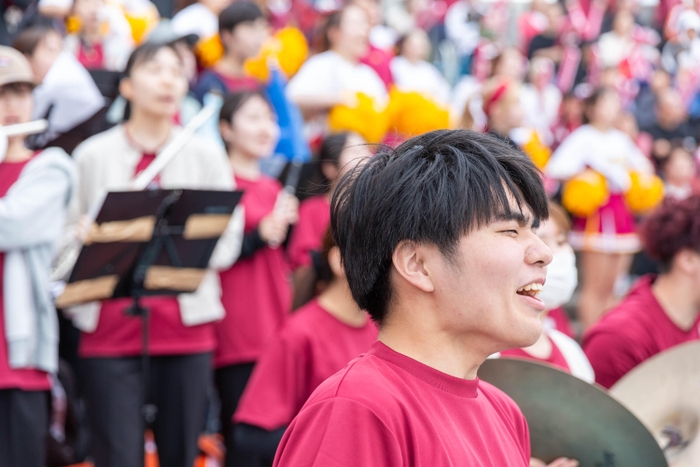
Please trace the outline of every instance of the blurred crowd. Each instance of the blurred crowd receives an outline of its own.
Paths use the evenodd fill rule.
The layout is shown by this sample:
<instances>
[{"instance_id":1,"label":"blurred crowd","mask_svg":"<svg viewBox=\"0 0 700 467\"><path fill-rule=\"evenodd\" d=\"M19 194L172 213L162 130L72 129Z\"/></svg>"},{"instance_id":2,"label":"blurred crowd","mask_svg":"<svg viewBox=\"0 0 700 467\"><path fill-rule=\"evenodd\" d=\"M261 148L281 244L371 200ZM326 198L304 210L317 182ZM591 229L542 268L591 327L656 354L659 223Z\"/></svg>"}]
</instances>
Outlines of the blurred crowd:
<instances>
[{"instance_id":1,"label":"blurred crowd","mask_svg":"<svg viewBox=\"0 0 700 467\"><path fill-rule=\"evenodd\" d=\"M548 244L554 251L568 241L577 255L552 267L564 277L561 294L548 301L550 327L576 340L624 297L634 277L658 271L657 256L645 254L636 226L657 207L699 195L700 87L700 1L573 0L518 3L501 0L259 0L16 0L4 3L0 35L0 124L6 125L47 118L48 132L9 142L6 165L58 148L72 156L65 186L45 196L69 201L52 209L66 213L56 221L73 233L104 189L122 189L204 109L215 107L216 115L195 128L197 136L184 145L182 157L153 181L153 187L244 190L242 205L223 238L231 252L218 247L211 260L219 289L201 290L190 298L151 299L154 334L151 339L155 380L150 395L163 409L153 429L162 466L191 464L196 459L221 462L226 449L227 465L269 465L284 430L316 385L370 345L378 331L349 296L337 250L328 234L331 198L337 181L351 163L370 158L378 145L393 146L428 131L457 127L492 134L528 155L540 170L554 206ZM61 369L41 362L29 365L61 376L50 383L35 374L29 384L3 383L4 363L0 362L0 389L52 390L51 438L47 465L68 465L92 457L98 467L137 465L143 439L138 408L140 329L135 319L123 316L127 301L106 300L94 310L67 311L59 316ZM8 165L0 175L3 195L21 173ZM299 367L321 354L327 366L313 373ZM300 171L294 197L282 189ZM588 362L584 363L584 379L595 380ZM178 409L176 398L199 401ZM224 442L200 434L223 432ZM128 412L121 423L112 418Z\"/></svg>"}]
</instances>

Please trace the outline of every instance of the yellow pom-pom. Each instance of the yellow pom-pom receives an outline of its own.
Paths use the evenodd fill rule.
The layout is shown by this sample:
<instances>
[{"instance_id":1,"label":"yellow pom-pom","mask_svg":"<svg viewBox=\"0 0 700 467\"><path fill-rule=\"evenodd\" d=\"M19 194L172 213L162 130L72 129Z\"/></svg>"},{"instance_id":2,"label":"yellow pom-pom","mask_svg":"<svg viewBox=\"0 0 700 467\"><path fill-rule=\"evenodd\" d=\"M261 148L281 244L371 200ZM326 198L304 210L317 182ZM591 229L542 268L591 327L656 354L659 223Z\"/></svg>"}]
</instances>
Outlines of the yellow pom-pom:
<instances>
[{"instance_id":1,"label":"yellow pom-pom","mask_svg":"<svg viewBox=\"0 0 700 467\"><path fill-rule=\"evenodd\" d=\"M543 169L546 165L551 155L551 150L544 144L540 140L536 131L532 131L530 139L522 146L523 152L529 156L534 163L539 169Z\"/></svg>"},{"instance_id":2,"label":"yellow pom-pom","mask_svg":"<svg viewBox=\"0 0 700 467\"><path fill-rule=\"evenodd\" d=\"M65 25L67 34L74 34L80 31L82 24L80 18L76 16L70 16L66 18Z\"/></svg>"},{"instance_id":3,"label":"yellow pom-pom","mask_svg":"<svg viewBox=\"0 0 700 467\"><path fill-rule=\"evenodd\" d=\"M358 133L369 143L378 143L382 141L388 129L388 115L385 107L377 104L371 97L363 93L358 93L356 105L351 107L343 105L339 105L332 108L329 114L329 126L332 131L352 131Z\"/></svg>"},{"instance_id":4,"label":"yellow pom-pom","mask_svg":"<svg viewBox=\"0 0 700 467\"><path fill-rule=\"evenodd\" d=\"M279 30L264 43L257 57L246 60L244 67L248 74L262 81L267 81L269 78L269 65L270 61L274 61L281 71L289 78L297 72L305 61L308 55L308 44L303 34L299 29L291 27L286 27Z\"/></svg>"},{"instance_id":5,"label":"yellow pom-pom","mask_svg":"<svg viewBox=\"0 0 700 467\"><path fill-rule=\"evenodd\" d=\"M223 56L224 52L223 45L218 34L217 34L208 38L202 39L195 45L195 53L201 65L206 68L214 65Z\"/></svg>"},{"instance_id":6,"label":"yellow pom-pom","mask_svg":"<svg viewBox=\"0 0 700 467\"><path fill-rule=\"evenodd\" d=\"M599 173L589 169L568 181L564 186L562 194L562 205L572 214L579 217L587 217L591 215L607 202L609 195L605 178Z\"/></svg>"},{"instance_id":7,"label":"yellow pom-pom","mask_svg":"<svg viewBox=\"0 0 700 467\"><path fill-rule=\"evenodd\" d=\"M434 101L417 92L408 92L392 89L390 92L390 103L388 108L389 120L389 128L399 134L405 137L410 137L422 134L427 132L441 129L445 129L449 127L449 111Z\"/></svg>"},{"instance_id":8,"label":"yellow pom-pom","mask_svg":"<svg viewBox=\"0 0 700 467\"><path fill-rule=\"evenodd\" d=\"M628 206L633 212L639 214L647 212L653 209L660 204L663 199L664 191L664 185L662 180L656 175L636 172L630 172L630 178L631 184L629 189L625 194L625 199Z\"/></svg>"}]
</instances>

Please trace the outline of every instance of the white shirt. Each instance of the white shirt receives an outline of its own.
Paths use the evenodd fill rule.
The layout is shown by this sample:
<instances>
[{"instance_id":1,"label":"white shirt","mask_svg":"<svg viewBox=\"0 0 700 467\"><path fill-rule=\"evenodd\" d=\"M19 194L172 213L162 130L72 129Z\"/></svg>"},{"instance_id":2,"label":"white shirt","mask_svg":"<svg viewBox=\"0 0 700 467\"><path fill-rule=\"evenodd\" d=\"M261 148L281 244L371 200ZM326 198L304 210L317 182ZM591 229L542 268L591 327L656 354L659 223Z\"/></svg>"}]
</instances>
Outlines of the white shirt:
<instances>
[{"instance_id":1,"label":"white shirt","mask_svg":"<svg viewBox=\"0 0 700 467\"><path fill-rule=\"evenodd\" d=\"M535 128L545 139L545 143L551 144L552 140L551 129L558 119L562 95L558 88L552 84L548 85L541 91L537 90L532 84L526 84L521 88L520 99L521 106L524 114L524 126Z\"/></svg>"},{"instance_id":2,"label":"white shirt","mask_svg":"<svg viewBox=\"0 0 700 467\"><path fill-rule=\"evenodd\" d=\"M218 18L216 14L200 3L194 3L177 13L173 18L171 22L171 26L176 33L181 35L196 34L201 39L206 39L218 34Z\"/></svg>"},{"instance_id":3,"label":"white shirt","mask_svg":"<svg viewBox=\"0 0 700 467\"><path fill-rule=\"evenodd\" d=\"M480 37L480 27L478 23L473 21L467 22L468 15L472 7L463 0L455 3L448 9L445 18L445 31L447 36L456 46L460 55L468 55L472 53L478 44Z\"/></svg>"},{"instance_id":4,"label":"white shirt","mask_svg":"<svg viewBox=\"0 0 700 467\"><path fill-rule=\"evenodd\" d=\"M69 51L63 51L52 64L42 83L33 90L34 102L33 119L44 118L49 108L53 106L49 118L49 129L42 137L42 141L46 143L59 135L72 129L92 116L105 105L105 100L89 73Z\"/></svg>"},{"instance_id":5,"label":"white shirt","mask_svg":"<svg viewBox=\"0 0 700 467\"><path fill-rule=\"evenodd\" d=\"M448 103L450 93L451 89L447 81L435 66L425 61L421 61L416 64L412 63L404 57L398 56L391 60L390 67L394 81L399 90L406 91L414 91L429 96L434 100L442 104Z\"/></svg>"},{"instance_id":6,"label":"white shirt","mask_svg":"<svg viewBox=\"0 0 700 467\"><path fill-rule=\"evenodd\" d=\"M343 93L356 93L361 92L375 99L378 103L385 104L387 99L387 90L382 80L372 68L362 63L355 64L345 59L334 51L327 51L313 56L306 61L298 72L289 82L286 89L286 94L291 101L301 97L322 95L329 96L339 95Z\"/></svg>"},{"instance_id":7,"label":"white shirt","mask_svg":"<svg viewBox=\"0 0 700 467\"><path fill-rule=\"evenodd\" d=\"M627 191L630 185L629 171L633 170L648 173L653 173L653 168L650 162L637 147L628 135L614 128L603 133L590 125L583 125L577 129L566 138L553 154L544 171L551 177L560 180L567 180L581 173L588 167L605 176L611 192L620 193Z\"/></svg>"}]
</instances>

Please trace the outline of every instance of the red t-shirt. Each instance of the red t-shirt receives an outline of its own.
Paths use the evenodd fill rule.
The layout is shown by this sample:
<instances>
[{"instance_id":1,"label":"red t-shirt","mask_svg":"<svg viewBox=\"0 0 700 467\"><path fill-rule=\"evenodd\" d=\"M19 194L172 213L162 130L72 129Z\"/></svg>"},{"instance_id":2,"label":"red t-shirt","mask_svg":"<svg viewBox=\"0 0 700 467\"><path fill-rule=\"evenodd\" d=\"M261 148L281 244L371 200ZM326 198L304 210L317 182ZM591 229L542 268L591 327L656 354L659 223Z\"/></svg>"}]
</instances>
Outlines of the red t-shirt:
<instances>
[{"instance_id":1,"label":"red t-shirt","mask_svg":"<svg viewBox=\"0 0 700 467\"><path fill-rule=\"evenodd\" d=\"M104 68L104 51L102 43L97 43L87 49L84 44L81 43L78 49L77 54L78 61L88 70L98 70Z\"/></svg>"},{"instance_id":2,"label":"red t-shirt","mask_svg":"<svg viewBox=\"0 0 700 467\"><path fill-rule=\"evenodd\" d=\"M19 389L27 391L42 391L50 389L50 383L46 372L33 369L10 369L5 329L4 308L4 296L3 291L5 254L0 250L0 389ZM0 198L4 197L9 189L18 179L22 170L28 161L20 162L0 162Z\"/></svg>"},{"instance_id":3,"label":"red t-shirt","mask_svg":"<svg viewBox=\"0 0 700 467\"><path fill-rule=\"evenodd\" d=\"M573 339L576 339L574 329L568 316L566 312L563 307L559 307L549 311L547 318L552 320L555 329Z\"/></svg>"},{"instance_id":4,"label":"red t-shirt","mask_svg":"<svg viewBox=\"0 0 700 467\"><path fill-rule=\"evenodd\" d=\"M244 423L260 427L269 431L289 425L314 390L325 380L343 368L349 361L368 350L377 337L378 329L370 319L363 327L354 327L342 322L321 307L317 300L313 300L291 316L282 329L268 344L257 363L234 417L235 423Z\"/></svg>"},{"instance_id":5,"label":"red t-shirt","mask_svg":"<svg viewBox=\"0 0 700 467\"><path fill-rule=\"evenodd\" d=\"M596 382L606 388L610 388L621 378L635 367L651 357L669 348L685 342L699 339L700 315L690 330L680 329L667 315L653 294L651 289L655 276L648 275L640 279L628 296L614 309L607 314L584 334L583 348L595 372Z\"/></svg>"},{"instance_id":6,"label":"red t-shirt","mask_svg":"<svg viewBox=\"0 0 700 467\"><path fill-rule=\"evenodd\" d=\"M211 70L224 84L228 92L232 93L235 92L247 90L255 90L259 89L261 85L255 78L248 76L229 76L217 71Z\"/></svg>"},{"instance_id":7,"label":"red t-shirt","mask_svg":"<svg viewBox=\"0 0 700 467\"><path fill-rule=\"evenodd\" d=\"M392 57L390 54L385 51L370 44L367 55L361 59L361 63L368 65L374 70L384 83L388 90L393 83L393 78L390 65Z\"/></svg>"},{"instance_id":8,"label":"red t-shirt","mask_svg":"<svg viewBox=\"0 0 700 467\"><path fill-rule=\"evenodd\" d=\"M526 467L530 461L529 433L526 421L516 404L502 392L484 381L455 378L396 352L380 342L376 342L368 353L361 356L319 386L287 429L277 451L274 465L279 467L332 466L397 466L430 467L461 466Z\"/></svg>"},{"instance_id":9,"label":"red t-shirt","mask_svg":"<svg viewBox=\"0 0 700 467\"><path fill-rule=\"evenodd\" d=\"M544 362L555 366L567 372L571 373L571 370L567 361L563 353L552 339L549 339L552 345L552 349L549 357L544 359L533 356L520 348L507 350L500 353L503 356L509 356L523 358L531 360Z\"/></svg>"},{"instance_id":10,"label":"red t-shirt","mask_svg":"<svg viewBox=\"0 0 700 467\"><path fill-rule=\"evenodd\" d=\"M220 273L222 292L222 303L226 311L226 317L215 325L217 344L215 363L216 368L229 365L256 361L262 352L265 344L274 334L280 326L291 307L292 291L289 276L290 270L282 248L273 249L268 246L264 246L255 252L251 257L240 259L229 269ZM244 232L247 234L255 230L262 219L273 211L278 195L282 189L281 184L275 179L264 176L256 180L235 177L236 186L244 192L241 202L245 212L245 225Z\"/></svg>"},{"instance_id":11,"label":"red t-shirt","mask_svg":"<svg viewBox=\"0 0 700 467\"><path fill-rule=\"evenodd\" d=\"M157 296L142 299L141 304L149 309L150 316L149 331L149 352L153 355L185 355L212 351L215 347L214 326L211 322L194 326L185 326L182 322L179 304L175 296ZM93 333L82 333L80 344L80 356L85 357L122 357L138 355L142 350L141 318L126 315L125 310L134 303L129 298L103 300L98 325ZM134 174L142 172L155 158L155 154L143 154ZM159 184L158 176L150 186L156 188Z\"/></svg>"},{"instance_id":12,"label":"red t-shirt","mask_svg":"<svg viewBox=\"0 0 700 467\"><path fill-rule=\"evenodd\" d=\"M330 204L325 194L307 199L300 204L299 211L299 219L292 232L288 247L288 254L291 267L293 271L302 266L311 266L311 260L310 252L313 250L320 250L322 247L323 238L330 223Z\"/></svg>"}]
</instances>

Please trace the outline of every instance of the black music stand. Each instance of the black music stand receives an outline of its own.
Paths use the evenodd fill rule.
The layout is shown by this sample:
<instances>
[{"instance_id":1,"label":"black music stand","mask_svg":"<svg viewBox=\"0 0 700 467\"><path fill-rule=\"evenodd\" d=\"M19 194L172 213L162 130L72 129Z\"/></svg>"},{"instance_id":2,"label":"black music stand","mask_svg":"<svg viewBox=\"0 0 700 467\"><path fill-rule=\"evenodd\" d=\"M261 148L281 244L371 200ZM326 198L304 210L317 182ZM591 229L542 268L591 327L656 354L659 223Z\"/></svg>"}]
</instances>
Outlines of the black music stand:
<instances>
[{"instance_id":1,"label":"black music stand","mask_svg":"<svg viewBox=\"0 0 700 467\"><path fill-rule=\"evenodd\" d=\"M218 240L228 225L232 214L242 195L240 191L233 192L189 190L148 190L129 192L109 192L75 264L65 288L55 302L58 307L65 307L87 302L112 298L130 297L133 302L125 313L141 318L142 327L142 388L144 395L143 417L147 426L155 420L156 408L150 401L149 310L140 303L143 296L172 295L195 292L206 272L209 261Z\"/></svg>"}]
</instances>

